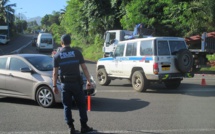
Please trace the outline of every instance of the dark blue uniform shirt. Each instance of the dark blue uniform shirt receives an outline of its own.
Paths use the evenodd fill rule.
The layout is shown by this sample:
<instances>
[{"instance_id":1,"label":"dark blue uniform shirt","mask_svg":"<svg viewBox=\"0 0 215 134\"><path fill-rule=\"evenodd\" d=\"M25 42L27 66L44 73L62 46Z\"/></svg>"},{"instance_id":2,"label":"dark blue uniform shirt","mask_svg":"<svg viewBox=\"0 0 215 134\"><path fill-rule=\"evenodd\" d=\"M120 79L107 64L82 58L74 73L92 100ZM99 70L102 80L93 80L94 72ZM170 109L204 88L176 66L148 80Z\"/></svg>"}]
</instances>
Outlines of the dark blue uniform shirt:
<instances>
[{"instance_id":1,"label":"dark blue uniform shirt","mask_svg":"<svg viewBox=\"0 0 215 134\"><path fill-rule=\"evenodd\" d=\"M79 66L80 64L85 63L82 53L78 50L70 47L65 47L61 49L61 51L56 54L53 59L53 63L54 67L59 67L60 69L60 75L68 75L72 74L76 75L80 75L80 71Z\"/></svg>"}]
</instances>

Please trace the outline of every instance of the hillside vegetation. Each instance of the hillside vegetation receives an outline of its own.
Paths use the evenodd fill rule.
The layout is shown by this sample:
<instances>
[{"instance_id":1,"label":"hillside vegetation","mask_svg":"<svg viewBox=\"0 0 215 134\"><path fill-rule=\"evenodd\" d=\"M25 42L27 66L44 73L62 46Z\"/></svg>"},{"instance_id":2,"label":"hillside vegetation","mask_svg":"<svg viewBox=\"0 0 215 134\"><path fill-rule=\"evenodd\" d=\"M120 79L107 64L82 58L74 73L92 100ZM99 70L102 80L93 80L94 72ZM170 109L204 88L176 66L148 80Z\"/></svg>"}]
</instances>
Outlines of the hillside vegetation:
<instances>
[{"instance_id":1,"label":"hillside vegetation","mask_svg":"<svg viewBox=\"0 0 215 134\"><path fill-rule=\"evenodd\" d=\"M99 0L68 0L66 8L58 12L53 12L53 14L48 14L43 17L41 22L42 28L54 35L55 41L59 43L61 35L66 33L71 34L73 40L71 45L73 46L81 48L84 55L86 59L96 60L101 57L102 57L103 35L105 31L115 29L120 29L133 30L134 26L138 23L143 23L145 28L151 28L155 29L155 36L169 36L188 37L192 35L201 34L206 31L207 32L214 31L215 23L215 4L213 0L206 0L202 1L198 0L191 0L187 1L183 0L127 0L108 0L103 1Z\"/></svg>"}]
</instances>

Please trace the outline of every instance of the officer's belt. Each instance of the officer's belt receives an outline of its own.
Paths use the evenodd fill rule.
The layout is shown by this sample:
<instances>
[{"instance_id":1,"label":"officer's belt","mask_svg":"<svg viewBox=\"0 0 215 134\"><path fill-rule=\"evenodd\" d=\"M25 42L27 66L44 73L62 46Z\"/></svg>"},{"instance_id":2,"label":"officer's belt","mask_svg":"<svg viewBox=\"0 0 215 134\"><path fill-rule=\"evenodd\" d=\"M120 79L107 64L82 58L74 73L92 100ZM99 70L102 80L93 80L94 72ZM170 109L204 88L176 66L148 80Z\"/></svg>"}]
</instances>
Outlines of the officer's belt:
<instances>
[{"instance_id":1,"label":"officer's belt","mask_svg":"<svg viewBox=\"0 0 215 134\"><path fill-rule=\"evenodd\" d=\"M82 79L80 75L60 75L59 78L60 82L63 83L69 83L80 82L81 78Z\"/></svg>"}]
</instances>

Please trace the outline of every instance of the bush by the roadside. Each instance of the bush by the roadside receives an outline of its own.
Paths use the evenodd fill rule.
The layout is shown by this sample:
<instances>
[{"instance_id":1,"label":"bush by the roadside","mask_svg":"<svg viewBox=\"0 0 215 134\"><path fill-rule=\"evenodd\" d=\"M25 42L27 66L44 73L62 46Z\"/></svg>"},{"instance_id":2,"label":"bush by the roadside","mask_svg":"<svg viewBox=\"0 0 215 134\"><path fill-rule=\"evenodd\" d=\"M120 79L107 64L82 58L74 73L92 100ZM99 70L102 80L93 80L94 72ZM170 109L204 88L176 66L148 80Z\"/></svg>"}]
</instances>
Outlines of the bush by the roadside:
<instances>
[{"instance_id":1,"label":"bush by the roadside","mask_svg":"<svg viewBox=\"0 0 215 134\"><path fill-rule=\"evenodd\" d=\"M85 58L86 59L94 61L96 61L100 58L102 58L103 54L102 49L103 43L104 41L101 36L97 34L94 40L94 44L88 46L83 49L83 54Z\"/></svg>"}]
</instances>

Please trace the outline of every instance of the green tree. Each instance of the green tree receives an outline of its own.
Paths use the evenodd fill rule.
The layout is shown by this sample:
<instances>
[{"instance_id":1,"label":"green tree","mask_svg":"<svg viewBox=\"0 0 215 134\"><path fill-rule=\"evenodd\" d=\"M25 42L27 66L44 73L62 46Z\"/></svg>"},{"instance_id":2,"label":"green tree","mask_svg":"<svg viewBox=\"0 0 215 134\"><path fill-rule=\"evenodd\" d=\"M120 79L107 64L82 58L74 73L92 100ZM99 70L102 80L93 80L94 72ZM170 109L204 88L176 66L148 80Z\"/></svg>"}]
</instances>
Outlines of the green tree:
<instances>
[{"instance_id":1,"label":"green tree","mask_svg":"<svg viewBox=\"0 0 215 134\"><path fill-rule=\"evenodd\" d=\"M42 26L45 30L49 29L52 24L55 24L60 25L60 16L61 16L60 12L55 12L54 10L53 14L48 14L43 17L41 21Z\"/></svg>"},{"instance_id":2,"label":"green tree","mask_svg":"<svg viewBox=\"0 0 215 134\"><path fill-rule=\"evenodd\" d=\"M14 9L12 7L16 6L16 4L8 4L9 2L9 0L0 0L0 25L7 25L9 29L7 32L7 33L10 38L10 33L12 32L12 28L14 25L14 17L15 19L14 14ZM5 32L6 34L6 31Z\"/></svg>"},{"instance_id":3,"label":"green tree","mask_svg":"<svg viewBox=\"0 0 215 134\"><path fill-rule=\"evenodd\" d=\"M163 8L169 5L169 2L165 0L159 0L161 1L153 0L133 0L125 6L125 12L121 20L121 24L122 24L124 29L131 30L133 30L135 25L139 23L143 23L145 27L152 28L153 26L156 30L157 35L160 35L165 34L164 30L157 29L157 28L161 28L163 29L166 27L164 26L163 25L161 21L165 17L164 15Z\"/></svg>"},{"instance_id":4,"label":"green tree","mask_svg":"<svg viewBox=\"0 0 215 134\"><path fill-rule=\"evenodd\" d=\"M49 20L48 18L49 24L52 24L50 26L55 23L55 24L60 25L60 14L61 16L60 12L55 12L55 11L50 15L49 16Z\"/></svg>"},{"instance_id":5,"label":"green tree","mask_svg":"<svg viewBox=\"0 0 215 134\"><path fill-rule=\"evenodd\" d=\"M26 20L17 20L15 23L15 28L16 26L15 30L16 28L16 32L21 33L25 31L26 29L27 31L27 28L28 24Z\"/></svg>"},{"instance_id":6,"label":"green tree","mask_svg":"<svg viewBox=\"0 0 215 134\"><path fill-rule=\"evenodd\" d=\"M52 31L53 36L56 43L59 44L60 44L60 38L64 33L65 35L65 31L64 27L61 26L56 24L55 22L54 24L53 24L49 27L49 31Z\"/></svg>"},{"instance_id":7,"label":"green tree","mask_svg":"<svg viewBox=\"0 0 215 134\"><path fill-rule=\"evenodd\" d=\"M214 2L210 1L212 0L199 1L193 0L191 0L187 2L185 1L177 1L171 5L165 8L165 16L167 16L166 20L161 21L164 23L173 26L169 28L176 30L175 31L181 36L188 36L196 34L201 34L202 32L209 31L212 29L214 29L213 17L214 7Z\"/></svg>"},{"instance_id":8,"label":"green tree","mask_svg":"<svg viewBox=\"0 0 215 134\"><path fill-rule=\"evenodd\" d=\"M122 0L80 0L72 0L68 1L68 6L66 7L66 11L64 15L64 21L63 19L61 25L64 26L67 32L72 34L74 38L76 38L85 44L93 44L95 37L96 34L100 34L103 35L103 34L106 30L113 29L117 29L122 28L120 22L120 17L122 16L120 12L120 7L122 3Z\"/></svg>"}]
</instances>

